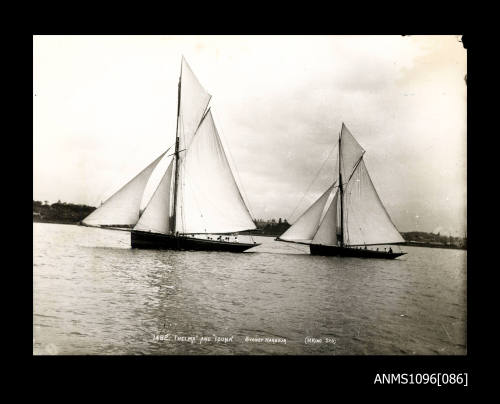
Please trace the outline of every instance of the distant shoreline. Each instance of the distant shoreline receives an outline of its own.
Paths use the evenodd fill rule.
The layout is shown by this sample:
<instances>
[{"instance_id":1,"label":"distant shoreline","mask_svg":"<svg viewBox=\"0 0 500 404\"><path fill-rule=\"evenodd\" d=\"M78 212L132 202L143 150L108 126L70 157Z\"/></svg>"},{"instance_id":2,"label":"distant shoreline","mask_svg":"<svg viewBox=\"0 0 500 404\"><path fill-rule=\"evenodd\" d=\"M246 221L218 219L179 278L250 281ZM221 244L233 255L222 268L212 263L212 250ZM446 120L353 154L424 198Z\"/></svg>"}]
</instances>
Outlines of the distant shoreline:
<instances>
[{"instance_id":1,"label":"distant shoreline","mask_svg":"<svg viewBox=\"0 0 500 404\"><path fill-rule=\"evenodd\" d=\"M435 243L422 242L410 241L406 241L405 243L397 244L401 246L422 247L429 248L450 249L463 250L467 250L467 248L454 245L439 244ZM74 225L78 226L79 222L59 220L49 220L41 219L34 217L33 219L33 223L61 224L66 225ZM248 231L244 232L240 232L237 234L244 235L252 236L269 237L274 238L279 236L281 234L269 234L261 233L253 231Z\"/></svg>"},{"instance_id":2,"label":"distant shoreline","mask_svg":"<svg viewBox=\"0 0 500 404\"><path fill-rule=\"evenodd\" d=\"M45 223L77 225L92 212L97 208L85 205L70 204L63 202L59 202L49 205L46 200L45 203L33 200L33 222ZM467 237L453 237L450 235L430 233L418 231L411 231L409 232L400 232L405 242L399 245L403 245L434 248L456 249L467 250ZM260 219L254 221L255 229L238 232L239 235L277 237L283 234L290 226L286 219L279 218L278 220L274 219Z\"/></svg>"},{"instance_id":3,"label":"distant shoreline","mask_svg":"<svg viewBox=\"0 0 500 404\"><path fill-rule=\"evenodd\" d=\"M467 250L467 248L454 245L438 244L428 243L422 242L406 241L404 245L408 246L417 247L435 248L446 249L448 249Z\"/></svg>"},{"instance_id":4,"label":"distant shoreline","mask_svg":"<svg viewBox=\"0 0 500 404\"><path fill-rule=\"evenodd\" d=\"M40 223L55 224L74 225L79 225L79 222L70 221L58 220L48 220L36 218L34 216L33 221L33 223Z\"/></svg>"}]
</instances>

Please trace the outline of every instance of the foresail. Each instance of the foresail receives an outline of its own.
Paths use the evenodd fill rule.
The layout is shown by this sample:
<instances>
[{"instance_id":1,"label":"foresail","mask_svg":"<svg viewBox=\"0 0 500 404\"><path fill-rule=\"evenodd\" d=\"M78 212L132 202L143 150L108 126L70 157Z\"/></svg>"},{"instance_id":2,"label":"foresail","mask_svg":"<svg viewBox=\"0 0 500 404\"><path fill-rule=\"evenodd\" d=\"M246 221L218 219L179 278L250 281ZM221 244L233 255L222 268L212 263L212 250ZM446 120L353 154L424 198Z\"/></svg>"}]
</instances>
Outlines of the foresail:
<instances>
[{"instance_id":1,"label":"foresail","mask_svg":"<svg viewBox=\"0 0 500 404\"><path fill-rule=\"evenodd\" d=\"M185 59L182 58L180 93L178 132L180 141L179 148L181 150L187 149L189 146L207 107L211 97L199 82Z\"/></svg>"},{"instance_id":2,"label":"foresail","mask_svg":"<svg viewBox=\"0 0 500 404\"><path fill-rule=\"evenodd\" d=\"M171 189L173 166L173 158L152 197L136 225L133 230L149 231L166 234L170 232L170 215Z\"/></svg>"},{"instance_id":3,"label":"foresail","mask_svg":"<svg viewBox=\"0 0 500 404\"><path fill-rule=\"evenodd\" d=\"M304 212L292 226L279 237L280 239L288 241L294 241L307 242L312 240L318 229L323 211L326 203L334 186L333 184Z\"/></svg>"},{"instance_id":4,"label":"foresail","mask_svg":"<svg viewBox=\"0 0 500 404\"><path fill-rule=\"evenodd\" d=\"M348 245L362 245L394 243L404 242L404 240L392 222L375 189L367 170L363 160L361 160L344 191L344 242Z\"/></svg>"},{"instance_id":5,"label":"foresail","mask_svg":"<svg viewBox=\"0 0 500 404\"><path fill-rule=\"evenodd\" d=\"M334 196L327 211L324 216L318 229L312 240L312 244L318 244L336 246L337 244L337 232L338 196L339 192L336 191Z\"/></svg>"},{"instance_id":6,"label":"foresail","mask_svg":"<svg viewBox=\"0 0 500 404\"><path fill-rule=\"evenodd\" d=\"M341 171L343 179L343 183L347 182L352 174L355 167L358 162L363 155L364 154L364 150L359 144L344 124L342 124L341 141L341 153L340 157L341 165Z\"/></svg>"},{"instance_id":7,"label":"foresail","mask_svg":"<svg viewBox=\"0 0 500 404\"><path fill-rule=\"evenodd\" d=\"M83 224L90 225L127 226L135 225L139 218L140 205L146 185L154 169L160 161L166 152L164 152L136 176L82 221Z\"/></svg>"},{"instance_id":8,"label":"foresail","mask_svg":"<svg viewBox=\"0 0 500 404\"><path fill-rule=\"evenodd\" d=\"M254 223L237 186L221 142L210 110L209 110L200 125L188 149L184 153L183 163L179 172L178 197L176 217L176 231L183 233L226 233L235 232L256 228Z\"/></svg>"}]
</instances>

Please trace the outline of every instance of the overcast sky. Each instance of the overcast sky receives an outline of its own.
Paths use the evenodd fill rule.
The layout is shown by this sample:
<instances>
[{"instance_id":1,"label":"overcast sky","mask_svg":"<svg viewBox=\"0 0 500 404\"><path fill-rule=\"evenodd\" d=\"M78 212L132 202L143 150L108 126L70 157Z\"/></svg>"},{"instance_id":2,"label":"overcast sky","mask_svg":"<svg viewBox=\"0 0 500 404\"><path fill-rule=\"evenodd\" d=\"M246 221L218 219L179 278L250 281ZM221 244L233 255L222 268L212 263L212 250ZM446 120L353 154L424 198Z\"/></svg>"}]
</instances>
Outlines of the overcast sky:
<instances>
[{"instance_id":1,"label":"overcast sky","mask_svg":"<svg viewBox=\"0 0 500 404\"><path fill-rule=\"evenodd\" d=\"M96 206L175 142L178 79L182 54L212 97L211 104L218 129L252 214L257 218L285 217L293 221L332 181L333 160L327 158L334 146L343 121L366 151L365 163L380 197L400 231L422 230L463 235L466 230L466 52L458 36L103 36L35 36L34 41L34 78L33 85L34 127L33 142L34 170L33 199L52 202L60 201ZM146 190L145 203L168 161L164 160ZM313 181L325 161L319 176Z\"/></svg>"}]
</instances>

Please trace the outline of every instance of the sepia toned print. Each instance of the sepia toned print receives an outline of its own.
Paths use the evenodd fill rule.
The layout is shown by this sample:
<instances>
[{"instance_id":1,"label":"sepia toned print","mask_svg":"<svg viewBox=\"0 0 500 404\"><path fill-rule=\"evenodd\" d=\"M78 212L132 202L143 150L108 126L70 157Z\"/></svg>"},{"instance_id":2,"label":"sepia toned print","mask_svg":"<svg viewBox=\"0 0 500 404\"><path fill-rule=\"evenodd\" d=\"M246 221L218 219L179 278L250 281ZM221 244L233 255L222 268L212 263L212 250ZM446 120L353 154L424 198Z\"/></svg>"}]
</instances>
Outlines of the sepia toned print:
<instances>
[{"instance_id":1,"label":"sepia toned print","mask_svg":"<svg viewBox=\"0 0 500 404\"><path fill-rule=\"evenodd\" d=\"M467 355L467 301L466 52L459 36L230 36L42 36L33 36L33 291L33 355Z\"/></svg>"}]
</instances>

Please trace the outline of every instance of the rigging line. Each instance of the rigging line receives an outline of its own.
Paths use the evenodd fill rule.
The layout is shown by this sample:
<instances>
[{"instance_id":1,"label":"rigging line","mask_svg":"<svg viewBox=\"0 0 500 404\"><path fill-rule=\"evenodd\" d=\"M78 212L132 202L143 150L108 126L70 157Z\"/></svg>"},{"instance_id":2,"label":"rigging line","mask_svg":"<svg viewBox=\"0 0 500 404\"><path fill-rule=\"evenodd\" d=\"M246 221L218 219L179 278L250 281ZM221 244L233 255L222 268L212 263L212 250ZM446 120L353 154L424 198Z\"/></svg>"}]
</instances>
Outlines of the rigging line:
<instances>
[{"instance_id":1,"label":"rigging line","mask_svg":"<svg viewBox=\"0 0 500 404\"><path fill-rule=\"evenodd\" d=\"M255 218L252 212L253 210L250 204L250 200L249 200L242 182L240 177L238 168L235 163L231 151L225 137L221 126L219 124L219 128L216 127L217 134L219 131L221 136L224 141L224 143L228 145L227 149L229 153L229 157L234 168L235 168L236 174L238 178L238 191L240 187L243 192L242 199L244 196L244 202L250 216L252 220L252 222ZM212 112L213 116L217 115ZM219 121L218 119L217 117L217 121ZM223 146L223 150L224 152L224 148Z\"/></svg>"},{"instance_id":2,"label":"rigging line","mask_svg":"<svg viewBox=\"0 0 500 404\"><path fill-rule=\"evenodd\" d=\"M336 143L332 148L313 179L309 185L307 189L303 194L300 200L292 212L287 218L291 219L302 202L305 196L309 191L311 187L316 180L324 166L328 160L330 156L337 147L339 143Z\"/></svg>"},{"instance_id":3,"label":"rigging line","mask_svg":"<svg viewBox=\"0 0 500 404\"><path fill-rule=\"evenodd\" d=\"M208 114L211 110L210 99L211 101L211 96L209 93L209 98L205 107L204 112L198 124L196 129L191 137L189 144L190 145L185 144L186 150L190 147L194 139L197 134L200 127Z\"/></svg>"},{"instance_id":4,"label":"rigging line","mask_svg":"<svg viewBox=\"0 0 500 404\"><path fill-rule=\"evenodd\" d=\"M405 246L406 245L405 242L381 242L377 243L372 243L356 244L352 244L347 247L369 246L375 246L394 245L399 246L400 250L401 248L401 246Z\"/></svg>"},{"instance_id":5,"label":"rigging line","mask_svg":"<svg viewBox=\"0 0 500 404\"><path fill-rule=\"evenodd\" d=\"M194 137L198 131L199 128L208 114L211 110L210 101L212 96L209 93L208 95L209 97L206 105L201 119L193 135L193 139Z\"/></svg>"},{"instance_id":6,"label":"rigging line","mask_svg":"<svg viewBox=\"0 0 500 404\"><path fill-rule=\"evenodd\" d=\"M354 174L363 157L365 153L364 150L361 156L358 160L354 167L350 176L349 177L349 178L345 184L347 187L347 185Z\"/></svg>"},{"instance_id":7,"label":"rigging line","mask_svg":"<svg viewBox=\"0 0 500 404\"><path fill-rule=\"evenodd\" d=\"M304 245L309 245L312 243L308 243L297 241L289 240L278 238L277 242L278 241L288 243Z\"/></svg>"},{"instance_id":8,"label":"rigging line","mask_svg":"<svg viewBox=\"0 0 500 404\"><path fill-rule=\"evenodd\" d=\"M201 125L210 111L211 111L211 107L208 106L208 102L206 108L198 125L193 135L192 139L195 137ZM192 143L192 140L191 141Z\"/></svg>"},{"instance_id":9,"label":"rigging line","mask_svg":"<svg viewBox=\"0 0 500 404\"><path fill-rule=\"evenodd\" d=\"M292 248L303 253L304 253L304 250L299 247L294 245L290 243L289 245L288 243L288 247Z\"/></svg>"},{"instance_id":10,"label":"rigging line","mask_svg":"<svg viewBox=\"0 0 500 404\"><path fill-rule=\"evenodd\" d=\"M166 156L167 157L177 154L175 152L173 153ZM178 153L183 152L181 151L185 151L188 149L181 149L183 150L179 150Z\"/></svg>"}]
</instances>

